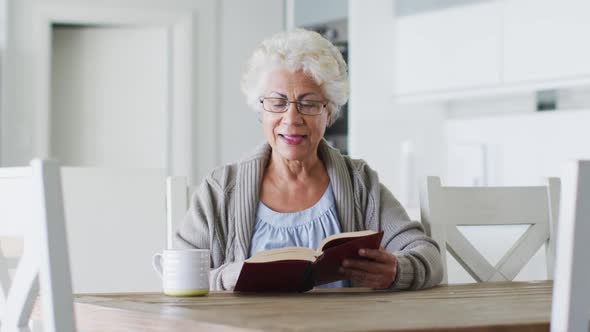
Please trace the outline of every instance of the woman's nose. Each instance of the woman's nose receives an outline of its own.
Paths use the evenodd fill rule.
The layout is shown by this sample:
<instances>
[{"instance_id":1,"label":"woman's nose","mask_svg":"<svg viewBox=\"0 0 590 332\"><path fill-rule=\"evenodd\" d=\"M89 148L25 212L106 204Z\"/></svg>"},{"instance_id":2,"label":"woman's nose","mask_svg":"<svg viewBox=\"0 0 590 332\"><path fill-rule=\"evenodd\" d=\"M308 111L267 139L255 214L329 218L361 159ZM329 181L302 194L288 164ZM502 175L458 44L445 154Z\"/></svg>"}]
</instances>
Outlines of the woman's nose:
<instances>
[{"instance_id":1,"label":"woman's nose","mask_svg":"<svg viewBox=\"0 0 590 332\"><path fill-rule=\"evenodd\" d=\"M302 118L300 113L298 112L296 103L290 103L288 106L287 110L283 115L283 123L296 124L298 124L302 122Z\"/></svg>"}]
</instances>

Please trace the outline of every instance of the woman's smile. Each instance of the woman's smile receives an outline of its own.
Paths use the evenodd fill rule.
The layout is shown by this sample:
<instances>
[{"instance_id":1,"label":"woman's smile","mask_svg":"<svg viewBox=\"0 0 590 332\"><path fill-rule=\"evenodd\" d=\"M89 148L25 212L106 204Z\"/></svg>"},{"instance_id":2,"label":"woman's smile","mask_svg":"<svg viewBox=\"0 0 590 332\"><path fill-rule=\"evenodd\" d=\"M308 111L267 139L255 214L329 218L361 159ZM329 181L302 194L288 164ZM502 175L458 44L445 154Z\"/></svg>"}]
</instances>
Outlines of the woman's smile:
<instances>
[{"instance_id":1,"label":"woman's smile","mask_svg":"<svg viewBox=\"0 0 590 332\"><path fill-rule=\"evenodd\" d=\"M284 142L288 144L289 145L298 145L303 142L304 139L307 138L307 135L292 135L282 134L278 134L278 135L282 140Z\"/></svg>"}]
</instances>

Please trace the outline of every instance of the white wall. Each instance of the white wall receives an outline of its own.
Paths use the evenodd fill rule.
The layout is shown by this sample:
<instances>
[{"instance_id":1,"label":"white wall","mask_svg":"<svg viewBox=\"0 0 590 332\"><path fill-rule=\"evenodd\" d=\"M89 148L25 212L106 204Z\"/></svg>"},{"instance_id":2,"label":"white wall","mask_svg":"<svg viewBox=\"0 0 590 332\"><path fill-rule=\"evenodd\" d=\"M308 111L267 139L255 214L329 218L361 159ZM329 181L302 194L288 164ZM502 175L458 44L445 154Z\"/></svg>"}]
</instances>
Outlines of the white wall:
<instances>
[{"instance_id":1,"label":"white wall","mask_svg":"<svg viewBox=\"0 0 590 332\"><path fill-rule=\"evenodd\" d=\"M6 0L0 0L0 54L1 56L3 50L4 50L6 39L6 12L7 8L6 7Z\"/></svg>"},{"instance_id":2,"label":"white wall","mask_svg":"<svg viewBox=\"0 0 590 332\"><path fill-rule=\"evenodd\" d=\"M487 177L484 182L496 186L510 186L546 184L546 177L561 175L563 165L571 160L590 158L590 134L587 127L590 122L590 110L561 110L546 112L532 112L521 114L486 117L448 119L445 125L446 137L449 147L473 144L485 145L487 149L486 163ZM467 173L477 175L477 171L471 169L460 159L450 154L447 164L446 181L448 185L466 185L462 181ZM485 176L479 172L480 177Z\"/></svg>"},{"instance_id":3,"label":"white wall","mask_svg":"<svg viewBox=\"0 0 590 332\"><path fill-rule=\"evenodd\" d=\"M432 104L420 105L396 105L393 98L394 38L394 8L392 0L378 0L372 1L350 0L349 5L349 53L351 88L349 115L349 146L351 156L365 159L369 165L378 171L382 182L397 196L405 189L401 187L401 143L410 140L416 155L416 178L409 183L417 183L421 174L437 175L442 173L443 157L442 126L445 114L443 105ZM406 207L418 208L417 190L414 195L406 199Z\"/></svg>"},{"instance_id":4,"label":"white wall","mask_svg":"<svg viewBox=\"0 0 590 332\"><path fill-rule=\"evenodd\" d=\"M226 163L234 161L253 149L255 145L263 141L264 137L255 113L247 106L245 98L240 90L241 75L247 60L257 45L264 39L277 32L284 30L284 2L273 0L223 0L221 10L220 48L221 58L219 65L220 81L220 87L218 96L219 108L219 127L217 138L219 145L219 163Z\"/></svg>"},{"instance_id":5,"label":"white wall","mask_svg":"<svg viewBox=\"0 0 590 332\"><path fill-rule=\"evenodd\" d=\"M3 83L1 74L4 70L6 37L7 24L6 13L7 9L6 4L6 0L0 0L0 91L4 82ZM3 137L2 130L3 124L2 109L2 103L1 98L0 101L0 165L2 165L2 155L1 150ZM3 95L0 93L0 99Z\"/></svg>"},{"instance_id":6,"label":"white wall","mask_svg":"<svg viewBox=\"0 0 590 332\"><path fill-rule=\"evenodd\" d=\"M290 0L294 2L294 22L295 26L310 26L343 19L346 19L348 15L348 0L323 0L319 1L315 0Z\"/></svg>"},{"instance_id":7,"label":"white wall","mask_svg":"<svg viewBox=\"0 0 590 332\"><path fill-rule=\"evenodd\" d=\"M194 103L193 126L198 129L193 134L192 142L195 153L192 157L193 163L194 182L199 182L207 172L220 163L235 160L261 141L263 137L255 115L247 107L239 88L241 74L245 61L259 42L264 38L284 29L284 2L271 0L240 1L236 0L210 1L175 0L163 3L156 0L108 0L104 1L90 0L77 1L67 0L9 0L8 23L11 33L8 37L10 51L8 65L1 75L3 83L0 130L0 161L3 166L25 165L35 153L35 143L39 138L35 129L38 120L35 113L40 101L33 97L37 88L35 67L36 41L34 31L39 8L46 4L57 4L104 8L133 8L170 10L200 8L196 13L197 43L206 43L211 46L196 48L193 61L206 66L195 68L193 89L196 93Z\"/></svg>"}]
</instances>

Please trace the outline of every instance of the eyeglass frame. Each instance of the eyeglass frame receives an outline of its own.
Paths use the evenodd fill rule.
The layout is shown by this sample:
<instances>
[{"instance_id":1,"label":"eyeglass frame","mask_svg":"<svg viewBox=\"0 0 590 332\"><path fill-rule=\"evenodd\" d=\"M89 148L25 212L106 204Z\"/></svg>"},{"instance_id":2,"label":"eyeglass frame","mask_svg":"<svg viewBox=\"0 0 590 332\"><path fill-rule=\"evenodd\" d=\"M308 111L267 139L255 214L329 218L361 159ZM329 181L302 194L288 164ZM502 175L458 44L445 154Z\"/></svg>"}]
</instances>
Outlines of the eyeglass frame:
<instances>
[{"instance_id":1,"label":"eyeglass frame","mask_svg":"<svg viewBox=\"0 0 590 332\"><path fill-rule=\"evenodd\" d=\"M289 109L291 104L296 104L296 109L299 114L313 116L318 116L323 114L326 108L330 101L325 101L309 100L304 102L320 103L321 107L321 111L316 114L312 114L302 113L300 109L302 101L290 101L286 98L276 97L260 97L259 100L262 106L263 110L270 113L277 114L286 113ZM264 99L280 99L285 101L286 103L284 110L281 112L276 112L268 110L264 107Z\"/></svg>"}]
</instances>

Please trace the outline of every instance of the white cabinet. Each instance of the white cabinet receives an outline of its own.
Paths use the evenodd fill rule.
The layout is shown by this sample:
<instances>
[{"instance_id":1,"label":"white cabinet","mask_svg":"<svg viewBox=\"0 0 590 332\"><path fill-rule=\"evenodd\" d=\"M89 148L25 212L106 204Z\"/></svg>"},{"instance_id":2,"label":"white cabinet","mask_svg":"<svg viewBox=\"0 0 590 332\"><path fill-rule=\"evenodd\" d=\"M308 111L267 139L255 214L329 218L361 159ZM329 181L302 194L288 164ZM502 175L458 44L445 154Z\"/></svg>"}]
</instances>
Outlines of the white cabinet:
<instances>
[{"instance_id":1,"label":"white cabinet","mask_svg":"<svg viewBox=\"0 0 590 332\"><path fill-rule=\"evenodd\" d=\"M502 2L488 1L468 5L451 7L446 9L399 17L395 26L395 95L406 95L427 92L440 92L471 87L485 87L499 84L501 77Z\"/></svg>"},{"instance_id":2,"label":"white cabinet","mask_svg":"<svg viewBox=\"0 0 590 332\"><path fill-rule=\"evenodd\" d=\"M504 47L504 78L507 83L520 83L530 81L576 78L590 75L590 0L505 0Z\"/></svg>"},{"instance_id":3,"label":"white cabinet","mask_svg":"<svg viewBox=\"0 0 590 332\"><path fill-rule=\"evenodd\" d=\"M448 100L474 96L533 91L590 83L590 0L481 0L442 9L438 8L421 13L397 17L395 21L394 82L394 93L398 101Z\"/></svg>"}]
</instances>

